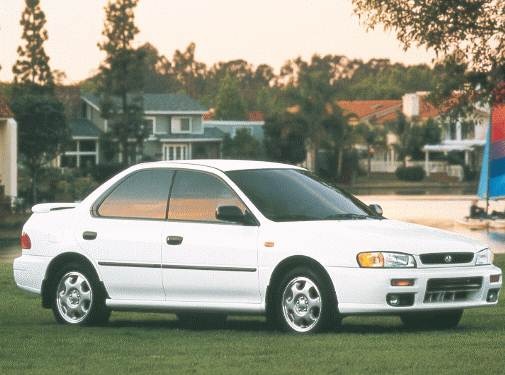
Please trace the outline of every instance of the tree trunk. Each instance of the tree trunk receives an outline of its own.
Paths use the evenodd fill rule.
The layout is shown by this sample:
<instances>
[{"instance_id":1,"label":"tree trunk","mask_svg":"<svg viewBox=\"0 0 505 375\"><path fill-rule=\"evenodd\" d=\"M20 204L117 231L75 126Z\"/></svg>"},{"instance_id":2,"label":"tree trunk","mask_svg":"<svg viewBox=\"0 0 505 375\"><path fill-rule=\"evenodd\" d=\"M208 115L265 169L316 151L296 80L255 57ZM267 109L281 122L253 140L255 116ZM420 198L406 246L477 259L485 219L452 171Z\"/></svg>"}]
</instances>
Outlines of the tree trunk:
<instances>
[{"instance_id":1,"label":"tree trunk","mask_svg":"<svg viewBox=\"0 0 505 375\"><path fill-rule=\"evenodd\" d=\"M341 147L339 147L337 153L337 179L340 179L342 174L343 160L343 148Z\"/></svg>"},{"instance_id":2,"label":"tree trunk","mask_svg":"<svg viewBox=\"0 0 505 375\"><path fill-rule=\"evenodd\" d=\"M370 177L371 175L371 147L369 144L367 147L367 177Z\"/></svg>"},{"instance_id":3,"label":"tree trunk","mask_svg":"<svg viewBox=\"0 0 505 375\"><path fill-rule=\"evenodd\" d=\"M36 168L32 169L32 184L31 188L32 192L32 203L33 205L37 203L38 199L37 188L38 176L38 172Z\"/></svg>"}]
</instances>

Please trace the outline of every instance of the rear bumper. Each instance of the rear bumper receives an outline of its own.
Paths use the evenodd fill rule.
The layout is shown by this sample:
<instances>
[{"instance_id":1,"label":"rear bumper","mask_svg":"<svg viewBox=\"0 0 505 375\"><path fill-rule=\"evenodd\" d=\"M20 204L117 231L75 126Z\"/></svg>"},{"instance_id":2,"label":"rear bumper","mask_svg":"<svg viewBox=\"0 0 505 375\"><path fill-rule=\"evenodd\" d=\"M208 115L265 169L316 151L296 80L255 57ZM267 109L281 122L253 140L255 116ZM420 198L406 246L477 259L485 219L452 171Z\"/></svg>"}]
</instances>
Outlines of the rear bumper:
<instances>
[{"instance_id":1,"label":"rear bumper","mask_svg":"<svg viewBox=\"0 0 505 375\"><path fill-rule=\"evenodd\" d=\"M502 283L501 270L497 267L491 265L485 266L438 268L394 269L367 269L359 268L327 267L337 295L339 312L343 314L400 314L404 312L436 310L459 309L496 305L498 301L492 302L487 302L488 290L500 290ZM482 277L482 284L480 288L470 293L464 300L440 302L431 302L425 301L428 279L444 279L469 278L471 277ZM413 296L413 303L409 306L390 306L386 300L388 294L402 294L406 293ZM414 286L391 286L391 279L414 279ZM490 275L500 275L499 282L490 283Z\"/></svg>"},{"instance_id":2,"label":"rear bumper","mask_svg":"<svg viewBox=\"0 0 505 375\"><path fill-rule=\"evenodd\" d=\"M43 280L49 263L51 259L51 257L28 255L23 255L14 260L13 267L14 279L18 287L29 292L40 294Z\"/></svg>"}]
</instances>

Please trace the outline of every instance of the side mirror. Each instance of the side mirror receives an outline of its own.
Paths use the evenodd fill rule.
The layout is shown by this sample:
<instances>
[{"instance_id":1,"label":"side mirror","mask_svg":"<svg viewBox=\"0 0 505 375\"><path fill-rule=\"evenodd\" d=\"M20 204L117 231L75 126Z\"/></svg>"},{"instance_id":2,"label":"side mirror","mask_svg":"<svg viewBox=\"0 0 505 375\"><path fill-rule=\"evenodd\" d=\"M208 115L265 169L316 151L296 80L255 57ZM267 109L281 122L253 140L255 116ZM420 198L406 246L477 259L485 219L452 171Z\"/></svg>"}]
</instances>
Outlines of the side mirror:
<instances>
[{"instance_id":1,"label":"side mirror","mask_svg":"<svg viewBox=\"0 0 505 375\"><path fill-rule=\"evenodd\" d=\"M245 216L241 209L239 207L235 206L218 206L216 210L216 217L218 220L230 222L243 223L245 222Z\"/></svg>"},{"instance_id":2,"label":"side mirror","mask_svg":"<svg viewBox=\"0 0 505 375\"><path fill-rule=\"evenodd\" d=\"M377 204L370 204L369 207L376 215L381 216L383 215L383 210L381 206Z\"/></svg>"}]
</instances>

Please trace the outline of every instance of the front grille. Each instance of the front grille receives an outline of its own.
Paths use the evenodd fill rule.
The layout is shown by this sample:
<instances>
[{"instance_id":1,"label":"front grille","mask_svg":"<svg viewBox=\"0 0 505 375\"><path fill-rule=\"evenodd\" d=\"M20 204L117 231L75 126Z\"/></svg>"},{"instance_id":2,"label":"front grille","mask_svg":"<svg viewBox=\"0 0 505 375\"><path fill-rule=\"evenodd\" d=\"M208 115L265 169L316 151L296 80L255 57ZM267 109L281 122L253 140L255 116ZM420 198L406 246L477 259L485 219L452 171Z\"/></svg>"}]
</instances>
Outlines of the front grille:
<instances>
[{"instance_id":1,"label":"front grille","mask_svg":"<svg viewBox=\"0 0 505 375\"><path fill-rule=\"evenodd\" d=\"M464 301L469 299L472 293L480 290L482 286L482 277L465 277L467 278L433 279L428 280L424 302L427 303L453 302L458 301Z\"/></svg>"},{"instance_id":2,"label":"front grille","mask_svg":"<svg viewBox=\"0 0 505 375\"><path fill-rule=\"evenodd\" d=\"M420 255L421 262L424 264L453 264L468 263L473 260L474 254L470 252L459 252L457 253L432 253L424 254Z\"/></svg>"}]
</instances>

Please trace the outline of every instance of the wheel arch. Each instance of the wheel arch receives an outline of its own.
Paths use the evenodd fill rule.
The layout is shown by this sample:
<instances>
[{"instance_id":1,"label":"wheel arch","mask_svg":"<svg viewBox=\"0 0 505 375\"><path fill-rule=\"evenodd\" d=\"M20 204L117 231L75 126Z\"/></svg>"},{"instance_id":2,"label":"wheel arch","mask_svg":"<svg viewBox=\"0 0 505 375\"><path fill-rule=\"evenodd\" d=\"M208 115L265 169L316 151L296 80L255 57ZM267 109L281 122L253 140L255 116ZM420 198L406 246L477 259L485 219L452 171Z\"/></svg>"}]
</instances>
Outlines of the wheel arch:
<instances>
[{"instance_id":1,"label":"wheel arch","mask_svg":"<svg viewBox=\"0 0 505 375\"><path fill-rule=\"evenodd\" d=\"M284 259L275 267L272 273L266 290L265 301L265 306L267 317L271 315L273 306L274 286L280 282L284 274L294 267L301 266L309 267L320 274L325 280L330 287L332 291L335 295L336 300L337 298L334 285L326 269L316 260L310 257L302 255L295 255Z\"/></svg>"},{"instance_id":2,"label":"wheel arch","mask_svg":"<svg viewBox=\"0 0 505 375\"><path fill-rule=\"evenodd\" d=\"M84 265L94 272L106 293L107 298L109 298L107 291L98 273L96 268L90 260L84 255L74 252L64 252L52 259L46 270L41 289L42 305L45 308L51 308L51 290L53 278L59 268L66 264L73 262Z\"/></svg>"}]
</instances>

